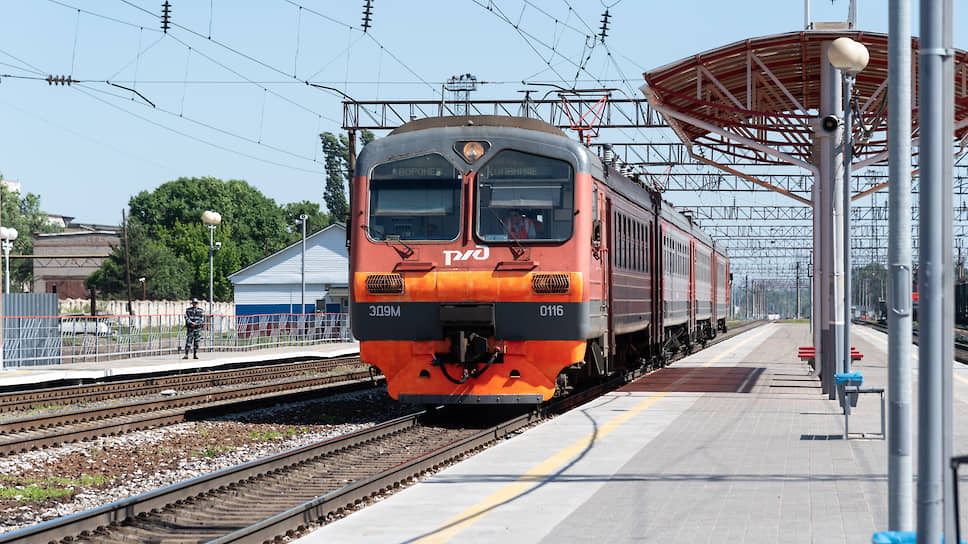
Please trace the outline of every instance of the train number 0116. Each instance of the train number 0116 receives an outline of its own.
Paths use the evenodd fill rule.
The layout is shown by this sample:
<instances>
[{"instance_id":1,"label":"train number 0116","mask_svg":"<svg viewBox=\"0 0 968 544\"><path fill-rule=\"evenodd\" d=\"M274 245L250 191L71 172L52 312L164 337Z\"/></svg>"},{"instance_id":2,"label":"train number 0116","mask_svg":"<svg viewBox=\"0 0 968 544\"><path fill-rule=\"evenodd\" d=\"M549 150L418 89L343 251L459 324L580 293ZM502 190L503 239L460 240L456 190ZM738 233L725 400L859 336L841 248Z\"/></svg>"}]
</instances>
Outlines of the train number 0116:
<instances>
[{"instance_id":1,"label":"train number 0116","mask_svg":"<svg viewBox=\"0 0 968 544\"><path fill-rule=\"evenodd\" d=\"M565 310L563 305L558 304L546 305L548 304L543 304L539 306L539 315L542 317L563 317L565 314Z\"/></svg>"}]
</instances>

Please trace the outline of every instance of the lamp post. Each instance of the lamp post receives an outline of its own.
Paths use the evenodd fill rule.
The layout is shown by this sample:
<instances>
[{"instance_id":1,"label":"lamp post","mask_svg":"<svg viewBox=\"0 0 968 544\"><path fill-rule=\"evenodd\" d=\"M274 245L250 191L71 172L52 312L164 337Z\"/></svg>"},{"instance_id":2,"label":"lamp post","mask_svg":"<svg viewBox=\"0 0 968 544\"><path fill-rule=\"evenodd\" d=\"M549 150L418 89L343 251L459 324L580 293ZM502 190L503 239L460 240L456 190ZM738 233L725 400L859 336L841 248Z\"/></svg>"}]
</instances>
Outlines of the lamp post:
<instances>
[{"instance_id":1,"label":"lamp post","mask_svg":"<svg viewBox=\"0 0 968 544\"><path fill-rule=\"evenodd\" d=\"M301 302L299 315L305 314L305 267L306 245L306 221L308 217L306 214L300 214L297 224L301 226L302 241L301 254Z\"/></svg>"},{"instance_id":2,"label":"lamp post","mask_svg":"<svg viewBox=\"0 0 968 544\"><path fill-rule=\"evenodd\" d=\"M852 155L852 127L853 123L851 102L853 85L857 74L867 66L870 57L867 48L862 44L848 37L840 37L833 41L828 51L828 61L843 74L844 89L843 160L844 164L843 219L844 242L843 247L844 271L844 323L843 364L844 372L850 372L851 366L850 331L851 309L851 274L850 219L850 182Z\"/></svg>"},{"instance_id":3,"label":"lamp post","mask_svg":"<svg viewBox=\"0 0 968 544\"><path fill-rule=\"evenodd\" d=\"M209 297L209 316L213 315L213 280L214 276L213 272L214 254L216 247L214 241L214 230L221 222L221 215L217 212L209 210L202 213L202 220L208 227L210 231L210 249L209 253L210 261L210 274Z\"/></svg>"},{"instance_id":4,"label":"lamp post","mask_svg":"<svg viewBox=\"0 0 968 544\"><path fill-rule=\"evenodd\" d=\"M14 241L18 238L18 231L14 228L0 227L0 243L5 256L5 292L9 295L10 283L9 254Z\"/></svg>"},{"instance_id":5,"label":"lamp post","mask_svg":"<svg viewBox=\"0 0 968 544\"><path fill-rule=\"evenodd\" d=\"M143 292L142 301L146 300L146 277L140 277L139 280L142 286Z\"/></svg>"}]
</instances>

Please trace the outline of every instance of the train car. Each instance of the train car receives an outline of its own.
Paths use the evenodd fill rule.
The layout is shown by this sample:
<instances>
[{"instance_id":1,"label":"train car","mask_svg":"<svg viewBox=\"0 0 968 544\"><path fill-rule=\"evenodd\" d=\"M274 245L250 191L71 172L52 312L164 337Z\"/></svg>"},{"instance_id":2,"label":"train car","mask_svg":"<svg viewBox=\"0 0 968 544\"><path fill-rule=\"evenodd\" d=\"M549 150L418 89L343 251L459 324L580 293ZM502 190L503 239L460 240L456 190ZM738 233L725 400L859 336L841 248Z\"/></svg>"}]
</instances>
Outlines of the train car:
<instances>
[{"instance_id":1,"label":"train car","mask_svg":"<svg viewBox=\"0 0 968 544\"><path fill-rule=\"evenodd\" d=\"M662 303L663 353L672 354L682 348L691 350L697 339L696 335L694 267L692 224L688 218L675 210L671 203L662 200L659 216L659 228L663 250L661 255L662 267L662 288L660 293Z\"/></svg>"},{"instance_id":2,"label":"train car","mask_svg":"<svg viewBox=\"0 0 968 544\"><path fill-rule=\"evenodd\" d=\"M693 224L691 228L693 260L694 310L694 317L696 325L696 335L698 342L704 345L707 340L716 336L716 324L713 316L714 312L713 305L714 295L713 288L714 284L712 276L714 263L712 238Z\"/></svg>"},{"instance_id":3,"label":"train car","mask_svg":"<svg viewBox=\"0 0 968 544\"><path fill-rule=\"evenodd\" d=\"M713 304L715 316L715 328L722 332L727 332L727 327L726 323L730 301L729 298L730 293L729 286L731 276L729 270L729 261L727 257L725 247L718 243L714 243L713 248L713 267L714 273L713 278Z\"/></svg>"},{"instance_id":4,"label":"train car","mask_svg":"<svg viewBox=\"0 0 968 544\"><path fill-rule=\"evenodd\" d=\"M667 334L665 322L690 323L689 252L692 242L687 220L651 190L621 174L581 144L550 125L535 119L494 116L424 118L405 124L386 137L367 144L357 160L349 217L351 327L360 344L361 359L383 370L391 397L414 403L539 403L577 379L594 379L662 357ZM663 256L660 233L669 231L670 255ZM659 298L666 288L678 298L666 306Z\"/></svg>"}]
</instances>

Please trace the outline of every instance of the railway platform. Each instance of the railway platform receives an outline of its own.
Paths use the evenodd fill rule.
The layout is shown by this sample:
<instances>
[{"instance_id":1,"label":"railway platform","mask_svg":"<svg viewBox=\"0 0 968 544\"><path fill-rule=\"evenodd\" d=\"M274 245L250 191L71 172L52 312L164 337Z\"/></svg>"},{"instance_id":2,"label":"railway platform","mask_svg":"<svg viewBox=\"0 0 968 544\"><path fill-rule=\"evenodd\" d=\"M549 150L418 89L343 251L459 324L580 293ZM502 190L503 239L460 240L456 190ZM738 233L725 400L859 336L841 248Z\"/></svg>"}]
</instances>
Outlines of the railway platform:
<instances>
[{"instance_id":1,"label":"railway platform","mask_svg":"<svg viewBox=\"0 0 968 544\"><path fill-rule=\"evenodd\" d=\"M843 411L822 393L808 366L797 357L797 346L809 344L808 324L771 323L731 338L521 434L298 540L300 544L331 542L427 543L450 542L729 542L762 543L788 542L869 543L873 533L887 528L887 443L880 435L881 403L864 395L851 413L849 439L845 440ZM866 356L853 367L864 373L865 385L886 386L887 336L879 332L853 327L853 344ZM954 369L956 414L968 403L968 368L958 364ZM955 421L955 453L968 451L968 422Z\"/></svg>"},{"instance_id":2,"label":"railway platform","mask_svg":"<svg viewBox=\"0 0 968 544\"><path fill-rule=\"evenodd\" d=\"M218 351L214 352L200 351L198 359L182 359L182 352L167 355L54 365L31 366L0 369L0 388L33 385L40 387L46 384L60 384L83 381L88 382L119 376L133 377L161 373L166 373L199 369L212 369L223 366L252 364L262 362L269 364L276 361L306 358L326 358L359 354L358 342L343 342L294 347L276 348L238 352Z\"/></svg>"}]
</instances>

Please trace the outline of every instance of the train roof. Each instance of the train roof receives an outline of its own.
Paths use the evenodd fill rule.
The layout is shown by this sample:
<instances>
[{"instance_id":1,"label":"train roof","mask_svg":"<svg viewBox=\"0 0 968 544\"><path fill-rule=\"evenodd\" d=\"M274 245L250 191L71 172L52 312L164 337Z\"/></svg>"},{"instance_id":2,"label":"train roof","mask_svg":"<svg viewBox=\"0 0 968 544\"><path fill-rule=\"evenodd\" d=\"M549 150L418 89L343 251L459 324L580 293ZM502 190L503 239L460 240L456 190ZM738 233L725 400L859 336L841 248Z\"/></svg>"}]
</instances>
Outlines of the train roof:
<instances>
[{"instance_id":1,"label":"train roof","mask_svg":"<svg viewBox=\"0 0 968 544\"><path fill-rule=\"evenodd\" d=\"M433 117L424 118L411 121L391 131L389 135L393 135L420 130L445 127L482 126L518 128L543 132L561 136L567 138L566 134L555 126L541 120L532 118L492 115L477 115L473 116L455 116Z\"/></svg>"}]
</instances>

